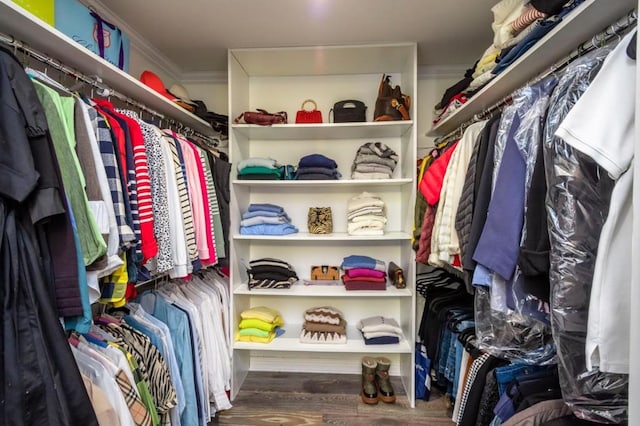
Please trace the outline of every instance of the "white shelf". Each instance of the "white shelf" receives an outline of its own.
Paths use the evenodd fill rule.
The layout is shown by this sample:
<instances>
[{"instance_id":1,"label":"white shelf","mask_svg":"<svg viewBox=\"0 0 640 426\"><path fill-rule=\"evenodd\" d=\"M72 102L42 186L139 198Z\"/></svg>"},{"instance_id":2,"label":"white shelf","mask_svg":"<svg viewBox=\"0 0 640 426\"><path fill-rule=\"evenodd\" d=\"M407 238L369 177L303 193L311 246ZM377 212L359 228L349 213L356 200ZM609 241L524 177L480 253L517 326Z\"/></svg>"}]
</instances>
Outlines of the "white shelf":
<instances>
[{"instance_id":1,"label":"white shelf","mask_svg":"<svg viewBox=\"0 0 640 426\"><path fill-rule=\"evenodd\" d=\"M375 186L400 186L410 184L414 181L410 178L404 178L400 179L378 179L356 180L352 179L332 180L242 180L233 180L232 183L239 186L248 186L254 188L282 188L284 189L294 187L344 187L365 186L369 188Z\"/></svg>"},{"instance_id":2,"label":"white shelf","mask_svg":"<svg viewBox=\"0 0 640 426\"><path fill-rule=\"evenodd\" d=\"M322 344L300 343L300 334L302 327L300 324L285 324L283 327L286 333L268 343L239 342L235 341L233 345L234 349L241 350L304 352L358 353L374 353L378 354L387 353L411 353L412 349L410 344L406 339L402 339L399 344L374 345L365 345L362 335L354 326L347 326L347 342L343 344Z\"/></svg>"},{"instance_id":3,"label":"white shelf","mask_svg":"<svg viewBox=\"0 0 640 426\"><path fill-rule=\"evenodd\" d=\"M428 133L429 136L440 136L448 134L470 119L476 114L493 105L534 78L577 48L579 44L586 41L637 6L636 0L618 0L614 1L586 0L567 16L551 31L539 41L509 67L477 93L459 109L433 127Z\"/></svg>"},{"instance_id":4,"label":"white shelf","mask_svg":"<svg viewBox=\"0 0 640 426\"><path fill-rule=\"evenodd\" d=\"M318 234L314 234L299 232L299 233L280 236L278 235L249 235L235 234L232 236L233 240L268 241L297 241L301 242L336 241L354 242L363 241L388 241L411 240L411 235L404 232L389 232L381 236L353 236L346 233Z\"/></svg>"},{"instance_id":5,"label":"white shelf","mask_svg":"<svg viewBox=\"0 0 640 426\"><path fill-rule=\"evenodd\" d=\"M147 106L155 111L180 122L205 135L215 135L214 129L208 123L158 94L136 79L74 41L59 31L15 4L10 0L0 0L0 31L9 35L60 62L89 76L98 76L109 87Z\"/></svg>"},{"instance_id":6,"label":"white shelf","mask_svg":"<svg viewBox=\"0 0 640 426\"><path fill-rule=\"evenodd\" d=\"M293 140L320 139L333 140L359 138L379 138L400 137L410 130L413 123L412 119L405 121L370 122L354 123L332 123L310 124L283 124L268 126L263 126L248 124L235 124L231 125L232 130L253 140Z\"/></svg>"},{"instance_id":7,"label":"white shelf","mask_svg":"<svg viewBox=\"0 0 640 426\"><path fill-rule=\"evenodd\" d=\"M355 329L353 319L382 313L396 318L410 340L415 334L415 292L412 286L400 290L387 283L386 290L346 291L342 282L305 285L302 280L287 289L248 289L244 267L238 260L272 256L288 261L300 271L308 271L313 259L334 258L335 262L355 251L380 259L394 258L400 264L407 265L406 275L410 282L415 274L411 244L415 192L416 128L415 121L367 122L356 123L293 124L266 126L231 124L229 137L230 157L234 163L252 157L270 157L292 165L305 155L320 152L334 160L344 175L341 180L284 180L276 181L242 180L233 175L231 213L232 233L230 244L237 261L231 267L231 282L235 283L231 296L232 318L237 322L238 314L257 300L266 305L278 307L284 318L300 322L300 306L330 303L349 313L348 344L304 344L299 341L301 324L285 324L286 334L268 344L235 342L233 346L234 379L231 394L236 395L247 371L255 368L278 369L280 364L269 364L269 359L283 360L289 369L309 371L311 357L327 372L344 372L344 358L354 358L363 353L388 353L397 360L410 403L414 407L414 375L413 344L406 340L394 345L365 345L361 333ZM261 49L232 49L229 53L229 110L238 113L258 106L270 110L287 110L292 121L292 112L300 108L297 99L303 92L316 101L322 111L327 111L339 99L359 99L369 106L369 114L375 103L375 93L370 88L378 86L382 73L394 74L394 81L410 94L417 94L416 43L401 44ZM363 191L379 192L387 207L387 231L381 236L352 236L347 233L346 216L334 217L334 233L326 235L306 233L307 206L320 202L342 212L350 199ZM287 235L240 235L239 230L244 207L252 203L275 203L283 206L301 232ZM383 142L400 157L393 179L359 180L349 179L354 157L361 144L373 141ZM414 98L413 111L417 108Z\"/></svg>"},{"instance_id":8,"label":"white shelf","mask_svg":"<svg viewBox=\"0 0 640 426\"><path fill-rule=\"evenodd\" d=\"M247 284L242 284L236 287L233 293L237 295L264 296L293 297L412 297L412 292L407 288L403 289L399 289L388 283L386 290L371 291L361 290L356 290L350 291L346 290L340 280L339 284L331 285L306 285L301 281L293 285L288 289L249 289Z\"/></svg>"},{"instance_id":9,"label":"white shelf","mask_svg":"<svg viewBox=\"0 0 640 426\"><path fill-rule=\"evenodd\" d=\"M230 54L242 65L245 73L252 76L298 76L366 74L398 73L405 71L408 58L415 57L417 47L415 43L397 43L391 44L336 46L322 46L285 48L233 49Z\"/></svg>"}]
</instances>

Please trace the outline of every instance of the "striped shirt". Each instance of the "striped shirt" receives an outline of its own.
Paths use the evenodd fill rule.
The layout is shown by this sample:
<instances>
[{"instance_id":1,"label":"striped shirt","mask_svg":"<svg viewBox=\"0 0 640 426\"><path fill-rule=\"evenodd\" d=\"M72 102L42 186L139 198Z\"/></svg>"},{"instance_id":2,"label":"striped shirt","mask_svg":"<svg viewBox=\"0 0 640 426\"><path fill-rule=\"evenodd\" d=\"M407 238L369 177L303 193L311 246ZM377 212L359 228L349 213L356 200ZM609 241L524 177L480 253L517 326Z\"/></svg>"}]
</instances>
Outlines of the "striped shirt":
<instances>
[{"instance_id":1,"label":"striped shirt","mask_svg":"<svg viewBox=\"0 0 640 426\"><path fill-rule=\"evenodd\" d=\"M164 171L166 167L162 150L162 138L157 128L139 119L136 112L125 110L117 110L121 113L136 120L142 132L144 145L146 152L148 173L151 193L154 234L157 244L158 249L157 256L157 273L163 273L173 268L173 260L171 246L172 243L169 228L168 203L166 181ZM140 193L140 185L138 190Z\"/></svg>"},{"instance_id":2,"label":"striped shirt","mask_svg":"<svg viewBox=\"0 0 640 426\"><path fill-rule=\"evenodd\" d=\"M157 255L158 248L154 233L153 205L151 191L151 183L148 166L147 157L142 131L136 120L118 113L117 117L123 119L129 134L129 143L131 143L131 147L127 146L127 155L133 154L133 170L137 194L138 208L138 217L140 225L141 239L142 265Z\"/></svg>"},{"instance_id":3,"label":"striped shirt","mask_svg":"<svg viewBox=\"0 0 640 426\"><path fill-rule=\"evenodd\" d=\"M127 222L127 218L121 178L111 133L107 122L97 111L91 107L88 111L99 146L101 156L107 177L114 209L119 234L120 250L124 251L135 245L136 238L134 232Z\"/></svg>"},{"instance_id":4,"label":"striped shirt","mask_svg":"<svg viewBox=\"0 0 640 426\"><path fill-rule=\"evenodd\" d=\"M210 212L211 225L213 232L213 238L215 253L216 251L216 258L225 257L225 250L224 237L222 227L222 223L217 196L210 163L208 158L208 154L201 148L197 148L200 154L200 158L202 163L207 187L208 199L208 205Z\"/></svg>"},{"instance_id":5,"label":"striped shirt","mask_svg":"<svg viewBox=\"0 0 640 426\"><path fill-rule=\"evenodd\" d=\"M198 255L195 235L195 231L192 212L186 180L186 172L182 158L180 146L171 135L165 138L169 143L174 161L174 169L178 186L180 204L183 216L185 234L186 238L188 254L190 261L194 262L198 260Z\"/></svg>"}]
</instances>

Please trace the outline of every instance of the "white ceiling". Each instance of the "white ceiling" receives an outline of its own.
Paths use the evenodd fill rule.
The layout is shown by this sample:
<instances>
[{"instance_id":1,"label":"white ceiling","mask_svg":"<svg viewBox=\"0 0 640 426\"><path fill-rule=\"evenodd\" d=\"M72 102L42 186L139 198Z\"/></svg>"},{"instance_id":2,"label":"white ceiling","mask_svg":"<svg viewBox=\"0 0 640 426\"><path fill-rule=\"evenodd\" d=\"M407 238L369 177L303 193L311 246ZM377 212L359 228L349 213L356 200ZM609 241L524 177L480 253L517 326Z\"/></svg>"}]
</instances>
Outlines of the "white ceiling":
<instances>
[{"instance_id":1,"label":"white ceiling","mask_svg":"<svg viewBox=\"0 0 640 426\"><path fill-rule=\"evenodd\" d=\"M226 52L228 48L303 46L414 41L418 43L418 66L471 65L491 42L491 7L499 0L212 0L102 0L101 5L106 7L180 69L182 73L209 71L226 71Z\"/></svg>"}]
</instances>

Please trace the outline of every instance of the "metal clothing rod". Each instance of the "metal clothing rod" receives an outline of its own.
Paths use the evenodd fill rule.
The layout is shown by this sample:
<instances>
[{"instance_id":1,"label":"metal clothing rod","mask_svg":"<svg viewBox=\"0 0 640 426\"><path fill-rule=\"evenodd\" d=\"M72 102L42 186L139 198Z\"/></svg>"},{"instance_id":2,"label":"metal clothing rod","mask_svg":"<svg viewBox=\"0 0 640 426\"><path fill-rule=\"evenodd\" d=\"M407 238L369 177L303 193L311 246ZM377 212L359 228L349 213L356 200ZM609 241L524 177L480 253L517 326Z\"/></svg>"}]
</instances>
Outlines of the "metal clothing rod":
<instances>
[{"instance_id":1,"label":"metal clothing rod","mask_svg":"<svg viewBox=\"0 0 640 426\"><path fill-rule=\"evenodd\" d=\"M585 54L603 46L612 39L616 38L620 38L622 33L634 26L637 22L638 14L636 9L634 9L599 33L595 35L589 40L581 44L567 56L553 65L547 70L539 74L524 85L523 87L533 84L545 78L550 75L563 69L577 59ZM436 139L436 144L450 139L462 132L470 125L478 121L488 118L497 110L511 103L512 99L512 95L510 94L482 111L476 114L470 119L464 122L456 129L442 137Z\"/></svg>"},{"instance_id":2,"label":"metal clothing rod","mask_svg":"<svg viewBox=\"0 0 640 426\"><path fill-rule=\"evenodd\" d=\"M69 67L49 56L29 46L9 35L0 32L0 43L13 47L15 55L18 50L44 64L87 84L99 90L102 96L107 97L114 97L127 104L142 111L144 111L160 119L160 122L165 121L171 126L188 135L195 136L204 141L206 145L204 148L216 148L218 144L217 140L209 136L203 134L171 118L167 118L162 114L135 100L123 94L112 89L97 78L91 77Z\"/></svg>"}]
</instances>

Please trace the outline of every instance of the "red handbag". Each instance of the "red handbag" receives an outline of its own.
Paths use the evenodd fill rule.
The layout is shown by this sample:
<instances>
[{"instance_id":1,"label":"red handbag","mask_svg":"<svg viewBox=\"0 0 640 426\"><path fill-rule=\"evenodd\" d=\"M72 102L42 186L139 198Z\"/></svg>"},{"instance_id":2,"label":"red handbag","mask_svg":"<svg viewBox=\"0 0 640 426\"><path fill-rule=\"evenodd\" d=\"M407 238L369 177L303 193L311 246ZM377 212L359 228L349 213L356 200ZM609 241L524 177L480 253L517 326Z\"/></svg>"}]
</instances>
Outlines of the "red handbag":
<instances>
[{"instance_id":1,"label":"red handbag","mask_svg":"<svg viewBox=\"0 0 640 426\"><path fill-rule=\"evenodd\" d=\"M301 106L301 110L297 111L295 123L298 124L307 124L322 123L322 116L321 111L317 109L317 105L315 101L311 99L308 99L303 102ZM315 108L312 110L305 110L305 104L312 103Z\"/></svg>"}]
</instances>

